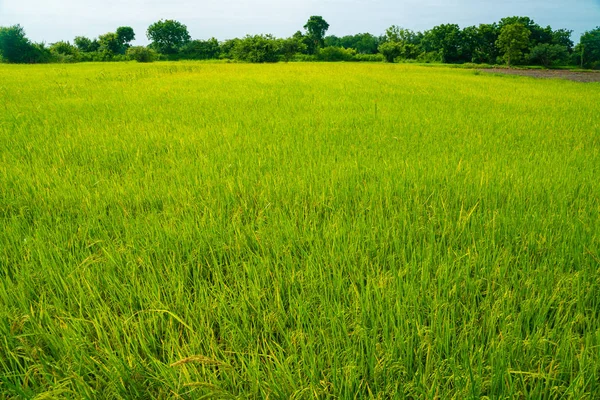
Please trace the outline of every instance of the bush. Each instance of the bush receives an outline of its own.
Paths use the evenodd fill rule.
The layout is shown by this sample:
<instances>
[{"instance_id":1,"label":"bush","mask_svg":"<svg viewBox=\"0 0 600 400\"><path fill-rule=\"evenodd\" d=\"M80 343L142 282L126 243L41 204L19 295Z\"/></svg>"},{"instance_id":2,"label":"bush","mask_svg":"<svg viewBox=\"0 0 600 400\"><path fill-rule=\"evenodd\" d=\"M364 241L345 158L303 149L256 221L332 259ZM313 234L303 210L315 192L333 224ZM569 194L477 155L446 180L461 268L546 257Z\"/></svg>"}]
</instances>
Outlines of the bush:
<instances>
[{"instance_id":1,"label":"bush","mask_svg":"<svg viewBox=\"0 0 600 400\"><path fill-rule=\"evenodd\" d=\"M383 55L381 54L357 54L354 56L352 61L363 62L383 62L385 59Z\"/></svg>"},{"instance_id":2,"label":"bush","mask_svg":"<svg viewBox=\"0 0 600 400\"><path fill-rule=\"evenodd\" d=\"M206 41L198 40L194 40L188 43L182 48L181 53L181 57L185 59L197 60L201 60L218 59L220 55L220 48L219 43L216 38L212 38Z\"/></svg>"},{"instance_id":3,"label":"bush","mask_svg":"<svg viewBox=\"0 0 600 400\"><path fill-rule=\"evenodd\" d=\"M322 61L334 62L343 61L352 61L356 54L356 50L352 49L346 49L338 47L329 46L319 50L316 56L317 60Z\"/></svg>"},{"instance_id":4,"label":"bush","mask_svg":"<svg viewBox=\"0 0 600 400\"><path fill-rule=\"evenodd\" d=\"M440 53L438 52L427 52L421 54L417 57L417 61L423 63L441 63L442 61L442 57Z\"/></svg>"},{"instance_id":5,"label":"bush","mask_svg":"<svg viewBox=\"0 0 600 400\"><path fill-rule=\"evenodd\" d=\"M272 35L256 35L252 36L248 35L244 38L236 41L231 52L234 59L247 62L256 63L277 62L278 58L279 43Z\"/></svg>"},{"instance_id":6,"label":"bush","mask_svg":"<svg viewBox=\"0 0 600 400\"><path fill-rule=\"evenodd\" d=\"M129 60L134 60L141 63L147 63L152 62L156 60L157 56L156 52L152 50L142 46L134 46L136 47L131 47L127 50L126 55Z\"/></svg>"}]
</instances>

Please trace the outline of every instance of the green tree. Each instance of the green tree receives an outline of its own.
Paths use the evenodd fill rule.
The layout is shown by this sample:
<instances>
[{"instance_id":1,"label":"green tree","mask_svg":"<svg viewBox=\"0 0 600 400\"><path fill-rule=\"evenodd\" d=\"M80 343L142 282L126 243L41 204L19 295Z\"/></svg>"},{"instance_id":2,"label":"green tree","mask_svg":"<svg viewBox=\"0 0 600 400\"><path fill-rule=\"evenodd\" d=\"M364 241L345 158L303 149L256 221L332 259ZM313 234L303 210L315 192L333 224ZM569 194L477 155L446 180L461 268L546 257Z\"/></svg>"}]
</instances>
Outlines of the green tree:
<instances>
[{"instance_id":1,"label":"green tree","mask_svg":"<svg viewBox=\"0 0 600 400\"><path fill-rule=\"evenodd\" d=\"M600 26L595 29L586 32L581 36L580 43L577 47L576 52L580 57L582 67L587 67L596 68L600 67Z\"/></svg>"},{"instance_id":2,"label":"green tree","mask_svg":"<svg viewBox=\"0 0 600 400\"><path fill-rule=\"evenodd\" d=\"M35 63L48 62L50 57L49 51L45 48L43 44L34 44L27 38L23 27L19 25L15 25L10 27L0 27L0 56L3 61L10 63Z\"/></svg>"},{"instance_id":3,"label":"green tree","mask_svg":"<svg viewBox=\"0 0 600 400\"><path fill-rule=\"evenodd\" d=\"M553 65L558 65L566 61L569 56L568 48L565 46L557 44L550 44L544 43L538 45L531 49L529 56L529 61L534 64L543 66L547 68Z\"/></svg>"},{"instance_id":4,"label":"green tree","mask_svg":"<svg viewBox=\"0 0 600 400\"><path fill-rule=\"evenodd\" d=\"M462 57L462 38L461 31L458 25L454 24L444 24L435 27L425 33L421 43L426 52L437 52L440 56L443 63L453 63L462 61L466 61Z\"/></svg>"},{"instance_id":5,"label":"green tree","mask_svg":"<svg viewBox=\"0 0 600 400\"><path fill-rule=\"evenodd\" d=\"M68 42L60 41L53 44L48 48L53 55L55 61L64 62L66 63L71 62L75 62L79 61L79 51L77 47Z\"/></svg>"},{"instance_id":6,"label":"green tree","mask_svg":"<svg viewBox=\"0 0 600 400\"><path fill-rule=\"evenodd\" d=\"M99 47L99 51L105 54L110 57L121 53L122 47L120 39L116 33L109 32L103 35L100 35L98 39Z\"/></svg>"},{"instance_id":7,"label":"green tree","mask_svg":"<svg viewBox=\"0 0 600 400\"><path fill-rule=\"evenodd\" d=\"M511 64L519 60L523 53L528 47L531 33L522 23L514 23L502 27L499 37L496 43L508 66L510 68Z\"/></svg>"},{"instance_id":8,"label":"green tree","mask_svg":"<svg viewBox=\"0 0 600 400\"><path fill-rule=\"evenodd\" d=\"M163 54L176 54L183 46L189 42L191 38L188 31L187 27L183 24L177 21L171 20L160 20L149 27L147 31L147 37L152 42L150 46L155 50Z\"/></svg>"},{"instance_id":9,"label":"green tree","mask_svg":"<svg viewBox=\"0 0 600 400\"><path fill-rule=\"evenodd\" d=\"M188 59L203 60L214 59L218 59L220 55L220 47L219 43L216 38L212 38L206 41L200 40L194 40L189 42L182 48L181 53L184 58Z\"/></svg>"},{"instance_id":10,"label":"green tree","mask_svg":"<svg viewBox=\"0 0 600 400\"><path fill-rule=\"evenodd\" d=\"M249 35L237 41L232 50L233 57L237 60L254 63L276 62L279 49L279 42L271 35Z\"/></svg>"},{"instance_id":11,"label":"green tree","mask_svg":"<svg viewBox=\"0 0 600 400\"><path fill-rule=\"evenodd\" d=\"M295 37L280 40L279 52L285 61L288 62L297 54L301 54L307 51L307 45L301 40Z\"/></svg>"},{"instance_id":12,"label":"green tree","mask_svg":"<svg viewBox=\"0 0 600 400\"><path fill-rule=\"evenodd\" d=\"M323 47L325 34L329 28L330 25L320 16L311 16L307 22L304 26L308 36L314 44L312 51L313 55L317 49Z\"/></svg>"},{"instance_id":13,"label":"green tree","mask_svg":"<svg viewBox=\"0 0 600 400\"><path fill-rule=\"evenodd\" d=\"M92 40L86 37L78 36L79 37L75 37L74 42L75 46L77 47L80 52L87 53L99 51L100 45L96 39Z\"/></svg>"},{"instance_id":14,"label":"green tree","mask_svg":"<svg viewBox=\"0 0 600 400\"><path fill-rule=\"evenodd\" d=\"M123 27L119 27L116 31L117 36L121 47L119 53L124 54L130 46L130 44L135 38L135 34L133 28L125 26Z\"/></svg>"}]
</instances>

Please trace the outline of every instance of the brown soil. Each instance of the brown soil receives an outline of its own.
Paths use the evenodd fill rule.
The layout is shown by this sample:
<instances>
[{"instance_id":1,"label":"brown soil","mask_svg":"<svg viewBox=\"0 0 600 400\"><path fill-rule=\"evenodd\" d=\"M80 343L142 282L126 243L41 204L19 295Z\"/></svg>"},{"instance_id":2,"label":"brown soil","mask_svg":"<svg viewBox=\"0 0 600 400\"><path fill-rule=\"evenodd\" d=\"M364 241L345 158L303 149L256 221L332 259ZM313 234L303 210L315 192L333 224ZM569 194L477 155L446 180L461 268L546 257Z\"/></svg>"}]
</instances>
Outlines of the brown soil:
<instances>
[{"instance_id":1,"label":"brown soil","mask_svg":"<svg viewBox=\"0 0 600 400\"><path fill-rule=\"evenodd\" d=\"M577 72L565 70L533 70L511 69L495 68L493 69L486 69L481 71L485 72L516 75L527 76L537 78L563 79L581 82L600 82L600 72Z\"/></svg>"}]
</instances>

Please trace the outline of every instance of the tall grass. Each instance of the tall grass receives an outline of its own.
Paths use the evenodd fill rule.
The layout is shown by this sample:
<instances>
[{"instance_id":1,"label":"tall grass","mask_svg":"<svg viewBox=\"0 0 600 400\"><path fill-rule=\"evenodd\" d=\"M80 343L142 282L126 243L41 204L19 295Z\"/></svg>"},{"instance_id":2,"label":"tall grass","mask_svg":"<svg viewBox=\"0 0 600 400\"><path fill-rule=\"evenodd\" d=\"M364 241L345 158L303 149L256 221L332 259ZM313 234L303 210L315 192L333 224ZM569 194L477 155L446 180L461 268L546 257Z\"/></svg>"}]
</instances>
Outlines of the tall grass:
<instances>
[{"instance_id":1,"label":"tall grass","mask_svg":"<svg viewBox=\"0 0 600 400\"><path fill-rule=\"evenodd\" d=\"M237 64L165 63L156 65L94 64L63 66L0 66L0 398L203 398L207 397L278 398L594 398L600 389L600 85L478 74L469 71L401 65L309 64L245 65Z\"/></svg>"}]
</instances>

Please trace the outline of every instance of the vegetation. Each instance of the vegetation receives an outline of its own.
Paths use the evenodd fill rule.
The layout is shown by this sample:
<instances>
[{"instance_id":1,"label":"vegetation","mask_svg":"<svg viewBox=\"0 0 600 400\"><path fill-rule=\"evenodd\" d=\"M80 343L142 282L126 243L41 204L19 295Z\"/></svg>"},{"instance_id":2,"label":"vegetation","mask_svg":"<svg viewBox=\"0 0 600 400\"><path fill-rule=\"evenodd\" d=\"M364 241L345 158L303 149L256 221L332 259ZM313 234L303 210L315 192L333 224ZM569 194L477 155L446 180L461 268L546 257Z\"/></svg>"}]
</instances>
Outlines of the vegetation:
<instances>
[{"instance_id":1,"label":"vegetation","mask_svg":"<svg viewBox=\"0 0 600 400\"><path fill-rule=\"evenodd\" d=\"M220 42L215 38L204 40L192 40L186 26L180 22L172 20L161 20L151 25L146 32L151 43L148 47L156 52L160 60L195 60L226 59L246 62L311 61L382 61L393 62L506 64L515 65L531 64L546 67L577 66L583 68L600 68L600 27L585 33L576 47L571 39L572 31L540 26L528 17L506 17L496 23L462 28L455 24L442 24L424 32L416 32L394 25L388 28L382 36L365 33L340 37L334 35L326 36L330 26L322 16L311 16L304 26L304 32L298 31L289 38L277 38L272 35L249 35ZM66 47L63 41L49 51L42 45L33 45L27 40L21 27L2 28L4 32L17 32L16 36L0 34L0 56L5 52L4 60L13 63L22 63L130 60L126 53L135 37L132 27L120 27L114 32L101 35L96 39L76 36L74 44L78 51ZM18 52L13 51L15 45L10 43L17 43Z\"/></svg>"},{"instance_id":2,"label":"vegetation","mask_svg":"<svg viewBox=\"0 0 600 400\"><path fill-rule=\"evenodd\" d=\"M256 64L165 63L146 65L135 63L20 66L0 64L0 224L0 398L382 398L532 398L594 398L600 391L600 149L597 84L476 74L469 70L384 64L377 65L308 63Z\"/></svg>"}]
</instances>

